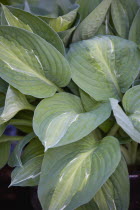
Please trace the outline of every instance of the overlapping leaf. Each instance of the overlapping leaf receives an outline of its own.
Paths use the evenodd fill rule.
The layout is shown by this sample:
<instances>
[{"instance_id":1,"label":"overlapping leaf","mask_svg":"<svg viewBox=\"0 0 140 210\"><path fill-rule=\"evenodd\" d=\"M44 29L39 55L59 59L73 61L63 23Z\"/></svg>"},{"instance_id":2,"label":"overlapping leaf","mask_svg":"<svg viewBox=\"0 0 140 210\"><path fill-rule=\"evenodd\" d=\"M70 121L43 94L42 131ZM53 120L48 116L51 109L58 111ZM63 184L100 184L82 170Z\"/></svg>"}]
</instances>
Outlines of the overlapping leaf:
<instances>
[{"instance_id":1,"label":"overlapping leaf","mask_svg":"<svg viewBox=\"0 0 140 210\"><path fill-rule=\"evenodd\" d=\"M65 53L64 47L62 42L58 35L57 34L48 24L41 20L36 16L19 9L10 7L6 8L7 7L3 6L3 10L7 24L11 26L13 26L25 29L35 33L36 34L37 34L51 44L64 55Z\"/></svg>"},{"instance_id":2,"label":"overlapping leaf","mask_svg":"<svg viewBox=\"0 0 140 210\"><path fill-rule=\"evenodd\" d=\"M34 107L28 103L27 99L26 99L25 95L24 95L14 88L10 86L8 87L10 88L8 88L5 100L5 105L3 111L0 116L0 124L2 124L8 121L12 118L20 111L24 109L30 110L34 110Z\"/></svg>"},{"instance_id":3,"label":"overlapping leaf","mask_svg":"<svg viewBox=\"0 0 140 210\"><path fill-rule=\"evenodd\" d=\"M75 83L83 90L95 99L95 100L100 101L107 100L112 97L120 100L122 97L122 92L125 92L131 85L137 76L139 72L140 64L140 53L138 49L136 44L132 42L118 37L112 36L99 36L94 38L72 44L68 53L68 59L71 66L72 74L72 78Z\"/></svg>"},{"instance_id":4,"label":"overlapping leaf","mask_svg":"<svg viewBox=\"0 0 140 210\"><path fill-rule=\"evenodd\" d=\"M128 38L129 28L130 27L129 24L129 18L126 10L120 0L113 0L111 6L111 12L114 25L117 32L119 36L123 37L124 38Z\"/></svg>"},{"instance_id":5,"label":"overlapping leaf","mask_svg":"<svg viewBox=\"0 0 140 210\"><path fill-rule=\"evenodd\" d=\"M110 6L112 0L103 0L86 18L80 23L75 32L73 38L73 42L79 41L82 40L88 39L94 36L100 27L104 20L107 12Z\"/></svg>"},{"instance_id":6,"label":"overlapping leaf","mask_svg":"<svg viewBox=\"0 0 140 210\"><path fill-rule=\"evenodd\" d=\"M101 188L94 197L89 203L82 206L77 209L78 210L111 210L120 210L118 209L124 210L128 209L129 205L129 190L130 192L129 185L129 179L127 167L125 160L122 158L117 168L107 181Z\"/></svg>"},{"instance_id":7,"label":"overlapping leaf","mask_svg":"<svg viewBox=\"0 0 140 210\"><path fill-rule=\"evenodd\" d=\"M39 98L43 98L51 96L55 93L58 88L56 85L60 87L65 86L69 83L70 79L70 68L68 63L64 57L50 44L40 37L32 33L19 28L4 26L0 26L0 57L1 55L0 64L0 76L11 85L18 89L21 92L25 94L34 96Z\"/></svg>"},{"instance_id":8,"label":"overlapping leaf","mask_svg":"<svg viewBox=\"0 0 140 210\"><path fill-rule=\"evenodd\" d=\"M118 103L118 100L114 99L110 99L112 108L113 110L114 115L118 124L132 139L137 142L140 143L140 133L134 126L132 122L128 116L127 116Z\"/></svg>"},{"instance_id":9,"label":"overlapping leaf","mask_svg":"<svg viewBox=\"0 0 140 210\"><path fill-rule=\"evenodd\" d=\"M97 127L109 117L111 113L110 105L107 103L103 103L99 104L93 108L90 112L85 112L83 108L79 97L68 93L57 93L53 97L46 99L42 100L35 110L33 121L33 125L34 131L41 141L44 146L46 151L49 148L63 145L71 143L76 141L82 138L87 135Z\"/></svg>"},{"instance_id":10,"label":"overlapping leaf","mask_svg":"<svg viewBox=\"0 0 140 210\"><path fill-rule=\"evenodd\" d=\"M131 40L137 43L138 44L140 44L140 27L139 23L140 17L140 8L137 12L135 17L132 23L129 34L129 40Z\"/></svg>"},{"instance_id":11,"label":"overlapping leaf","mask_svg":"<svg viewBox=\"0 0 140 210\"><path fill-rule=\"evenodd\" d=\"M58 209L74 209L90 201L100 188L107 180L115 170L120 161L121 155L118 141L113 137L107 137L102 140L96 142L93 138L91 134L77 143L75 143L47 151L44 157L41 172L40 179L39 188L38 192L40 201L43 209L47 209L51 210Z\"/></svg>"},{"instance_id":12,"label":"overlapping leaf","mask_svg":"<svg viewBox=\"0 0 140 210\"><path fill-rule=\"evenodd\" d=\"M43 147L38 139L33 139L27 146L24 151L21 157L23 165L21 166L23 167L17 167L13 170L12 174L12 178L11 185L18 186L35 186L38 184L39 180L40 173L41 169L41 166L43 158Z\"/></svg>"},{"instance_id":13,"label":"overlapping leaf","mask_svg":"<svg viewBox=\"0 0 140 210\"><path fill-rule=\"evenodd\" d=\"M4 166L7 162L9 157L10 151L10 142L2 142L4 143L0 143L0 168L4 167Z\"/></svg>"}]
</instances>

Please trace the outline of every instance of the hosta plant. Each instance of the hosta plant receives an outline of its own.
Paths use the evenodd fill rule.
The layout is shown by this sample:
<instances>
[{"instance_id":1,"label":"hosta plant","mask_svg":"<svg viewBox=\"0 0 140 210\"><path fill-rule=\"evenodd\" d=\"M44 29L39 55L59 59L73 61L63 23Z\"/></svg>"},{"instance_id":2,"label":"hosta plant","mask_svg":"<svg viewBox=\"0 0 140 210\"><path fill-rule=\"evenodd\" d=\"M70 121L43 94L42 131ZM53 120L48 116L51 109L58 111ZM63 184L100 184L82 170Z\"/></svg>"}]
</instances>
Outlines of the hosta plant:
<instances>
[{"instance_id":1,"label":"hosta plant","mask_svg":"<svg viewBox=\"0 0 140 210\"><path fill-rule=\"evenodd\" d=\"M129 206L129 180L127 166L140 163L139 155L140 131L140 49L140 27L139 23L140 13L140 0L81 0L73 1L67 0L51 1L21 2L13 1L13 7L1 5L0 48L0 165L1 169L7 162L13 169L10 186L38 186L38 196L43 210L70 210L74 209L81 210L127 210ZM12 125L22 132L25 136L6 136L4 132L8 124ZM13 141L17 141L14 150L10 153L10 146Z\"/></svg>"}]
</instances>

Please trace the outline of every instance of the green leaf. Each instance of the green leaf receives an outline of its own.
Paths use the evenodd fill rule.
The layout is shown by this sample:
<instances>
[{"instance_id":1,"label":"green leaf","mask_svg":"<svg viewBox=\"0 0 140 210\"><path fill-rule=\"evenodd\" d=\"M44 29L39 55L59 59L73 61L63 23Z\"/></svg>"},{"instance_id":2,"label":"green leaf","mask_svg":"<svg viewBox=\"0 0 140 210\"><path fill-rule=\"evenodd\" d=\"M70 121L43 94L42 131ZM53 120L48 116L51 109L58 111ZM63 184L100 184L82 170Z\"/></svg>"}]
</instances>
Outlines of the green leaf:
<instances>
[{"instance_id":1,"label":"green leaf","mask_svg":"<svg viewBox=\"0 0 140 210\"><path fill-rule=\"evenodd\" d=\"M83 90L87 93L97 101L102 101L107 100L112 97L112 98L116 98L120 100L122 97L122 92L125 92L131 85L137 76L139 72L140 62L140 53L138 49L136 44L132 42L118 37L112 36L98 36L98 37L72 44L68 53L68 59L71 66L72 74L72 78L75 83Z\"/></svg>"},{"instance_id":2,"label":"green leaf","mask_svg":"<svg viewBox=\"0 0 140 210\"><path fill-rule=\"evenodd\" d=\"M76 18L78 9L80 7L76 7L75 9L66 14L62 16L60 16L56 18L52 18L45 16L39 16L42 20L46 22L57 32L65 31L66 30L70 28L71 28L71 27L73 24Z\"/></svg>"},{"instance_id":3,"label":"green leaf","mask_svg":"<svg viewBox=\"0 0 140 210\"><path fill-rule=\"evenodd\" d=\"M75 21L74 24L74 26L73 27L67 30L59 32L58 33L63 42L65 46L66 48L67 46L71 40L71 37L73 33L79 24L80 22L80 16L78 13Z\"/></svg>"},{"instance_id":4,"label":"green leaf","mask_svg":"<svg viewBox=\"0 0 140 210\"><path fill-rule=\"evenodd\" d=\"M35 110L33 121L33 127L34 131L41 141L44 146L46 151L49 147L50 148L67 144L80 140L82 138L98 127L101 123L108 119L111 113L110 105L107 103L100 104L92 109L90 112L84 112L80 98L74 95L67 93L57 93L53 97L46 99L42 100Z\"/></svg>"},{"instance_id":5,"label":"green leaf","mask_svg":"<svg viewBox=\"0 0 140 210\"><path fill-rule=\"evenodd\" d=\"M130 26L131 26L133 20L139 8L139 6L137 0L132 0L134 1L130 0L120 0L121 4L122 2L123 7L125 10L125 12L126 10L128 15Z\"/></svg>"},{"instance_id":6,"label":"green leaf","mask_svg":"<svg viewBox=\"0 0 140 210\"><path fill-rule=\"evenodd\" d=\"M123 99L123 106L125 110L132 122L135 128L140 132L140 85L136 86L135 86L127 91L124 96Z\"/></svg>"},{"instance_id":7,"label":"green leaf","mask_svg":"<svg viewBox=\"0 0 140 210\"><path fill-rule=\"evenodd\" d=\"M2 79L1 77L0 80L0 92L4 94L6 94L8 88L8 84L3 80Z\"/></svg>"},{"instance_id":8,"label":"green leaf","mask_svg":"<svg viewBox=\"0 0 140 210\"><path fill-rule=\"evenodd\" d=\"M91 134L77 143L72 144L47 151L45 155L43 160L40 178L38 193L41 204L43 209L47 209L51 210L58 209L65 209L69 210L74 209L90 201L100 188L107 180L115 170L120 161L121 156L119 142L113 137L106 137L102 140L96 142Z\"/></svg>"},{"instance_id":9,"label":"green leaf","mask_svg":"<svg viewBox=\"0 0 140 210\"><path fill-rule=\"evenodd\" d=\"M119 36L123 37L124 38L128 38L129 28L129 20L127 12L123 6L120 0L113 0L111 6L111 13L113 22L116 30Z\"/></svg>"},{"instance_id":10,"label":"green leaf","mask_svg":"<svg viewBox=\"0 0 140 210\"><path fill-rule=\"evenodd\" d=\"M0 127L0 137L4 132L6 128L7 124L7 123L3 123L5 124L1 124Z\"/></svg>"},{"instance_id":11,"label":"green leaf","mask_svg":"<svg viewBox=\"0 0 140 210\"><path fill-rule=\"evenodd\" d=\"M77 209L78 210L121 210L127 210L129 206L129 191L130 193L129 184L129 179L127 167L125 160L122 158L117 168L107 181L101 188L94 197L89 203L82 206Z\"/></svg>"},{"instance_id":12,"label":"green leaf","mask_svg":"<svg viewBox=\"0 0 140 210\"><path fill-rule=\"evenodd\" d=\"M16 146L9 159L9 160L8 164L12 167L18 166L22 167L21 157L20 159L20 157L23 149L26 145L27 144L35 137L34 133L31 133L29 134L24 137L23 138Z\"/></svg>"},{"instance_id":13,"label":"green leaf","mask_svg":"<svg viewBox=\"0 0 140 210\"><path fill-rule=\"evenodd\" d=\"M0 116L0 124L2 124L8 121L14 117L18 112L24 109L30 110L34 110L34 107L28 103L27 99L26 99L25 95L24 95L14 88L10 86L8 87L10 88L8 88L5 100L5 104L2 114Z\"/></svg>"},{"instance_id":14,"label":"green leaf","mask_svg":"<svg viewBox=\"0 0 140 210\"><path fill-rule=\"evenodd\" d=\"M42 162L44 153L43 151L43 147L38 139L32 139L29 143L25 148L22 154L21 159L22 163L23 163L21 167L16 167L12 173L12 180L11 185L18 186L34 186L38 185Z\"/></svg>"},{"instance_id":15,"label":"green leaf","mask_svg":"<svg viewBox=\"0 0 140 210\"><path fill-rule=\"evenodd\" d=\"M36 16L22 10L15 8L10 7L6 8L4 5L3 9L5 17L5 18L7 21L8 25L17 27L25 29L35 33L36 34L37 34L51 44L59 51L64 55L65 54L65 50L63 44L61 40L55 31L46 23Z\"/></svg>"},{"instance_id":16,"label":"green leaf","mask_svg":"<svg viewBox=\"0 0 140 210\"><path fill-rule=\"evenodd\" d=\"M100 4L102 0L85 0L87 1L83 0L78 0L77 2L80 6L79 11L81 18L81 20L84 20L96 7Z\"/></svg>"},{"instance_id":17,"label":"green leaf","mask_svg":"<svg viewBox=\"0 0 140 210\"><path fill-rule=\"evenodd\" d=\"M129 40L131 40L137 43L138 44L140 44L140 27L139 23L140 17L140 8L137 12L135 17L132 23L129 33Z\"/></svg>"},{"instance_id":18,"label":"green leaf","mask_svg":"<svg viewBox=\"0 0 140 210\"><path fill-rule=\"evenodd\" d=\"M7 162L9 157L10 149L10 143L8 142L2 142L4 143L0 143L0 168L4 167L4 166Z\"/></svg>"},{"instance_id":19,"label":"green leaf","mask_svg":"<svg viewBox=\"0 0 140 210\"><path fill-rule=\"evenodd\" d=\"M119 105L118 102L118 100L114 99L110 99L111 104L113 111L115 117L118 124L132 139L137 142L140 143L140 132L138 132L137 128L136 130L132 122L122 109Z\"/></svg>"},{"instance_id":20,"label":"green leaf","mask_svg":"<svg viewBox=\"0 0 140 210\"><path fill-rule=\"evenodd\" d=\"M19 28L12 27L6 26L0 26L0 37L1 35L0 54L1 58L0 63L0 76L11 85L18 89L18 90L24 94L31 95L40 98L50 97L59 89L56 85L60 87L66 86L70 80L70 69L69 65L67 61L53 46L37 35Z\"/></svg>"},{"instance_id":21,"label":"green leaf","mask_svg":"<svg viewBox=\"0 0 140 210\"><path fill-rule=\"evenodd\" d=\"M0 137L0 143L6 142L19 141L24 138L22 137L24 136L11 136L3 135L1 136Z\"/></svg>"},{"instance_id":22,"label":"green leaf","mask_svg":"<svg viewBox=\"0 0 140 210\"><path fill-rule=\"evenodd\" d=\"M74 42L82 40L88 39L94 36L100 27L104 20L107 12L110 6L112 0L103 0L87 17L83 20L77 28L73 36L73 40L72 41Z\"/></svg>"},{"instance_id":23,"label":"green leaf","mask_svg":"<svg viewBox=\"0 0 140 210\"><path fill-rule=\"evenodd\" d=\"M10 186L36 186L39 180L41 166L43 158L43 155L42 155L35 157L26 162L22 167L16 167L13 171L11 175L12 180Z\"/></svg>"}]
</instances>

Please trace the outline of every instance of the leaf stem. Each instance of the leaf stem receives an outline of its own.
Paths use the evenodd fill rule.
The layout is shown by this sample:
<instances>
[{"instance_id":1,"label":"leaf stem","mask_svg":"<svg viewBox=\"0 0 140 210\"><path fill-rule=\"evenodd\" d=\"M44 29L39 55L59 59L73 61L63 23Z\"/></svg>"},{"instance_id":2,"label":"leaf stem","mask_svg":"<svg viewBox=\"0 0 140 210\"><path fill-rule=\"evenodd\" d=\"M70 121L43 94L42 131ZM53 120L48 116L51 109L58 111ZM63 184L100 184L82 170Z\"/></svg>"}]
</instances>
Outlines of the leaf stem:
<instances>
[{"instance_id":1,"label":"leaf stem","mask_svg":"<svg viewBox=\"0 0 140 210\"><path fill-rule=\"evenodd\" d=\"M119 128L119 125L116 123L115 123L107 135L108 136L114 136L117 132Z\"/></svg>"},{"instance_id":2,"label":"leaf stem","mask_svg":"<svg viewBox=\"0 0 140 210\"><path fill-rule=\"evenodd\" d=\"M18 119L12 119L11 121L10 119L9 125L16 125L14 126L18 125L22 125L32 127L32 121L28 120Z\"/></svg>"}]
</instances>

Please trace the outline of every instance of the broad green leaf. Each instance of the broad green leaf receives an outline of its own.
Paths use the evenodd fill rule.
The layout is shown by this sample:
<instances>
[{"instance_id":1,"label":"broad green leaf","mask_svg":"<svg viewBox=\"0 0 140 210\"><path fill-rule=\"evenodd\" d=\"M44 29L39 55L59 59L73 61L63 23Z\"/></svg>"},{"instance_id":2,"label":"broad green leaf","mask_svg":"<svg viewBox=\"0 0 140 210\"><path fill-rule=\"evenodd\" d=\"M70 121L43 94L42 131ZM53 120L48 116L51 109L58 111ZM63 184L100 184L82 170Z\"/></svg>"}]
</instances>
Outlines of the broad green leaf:
<instances>
[{"instance_id":1,"label":"broad green leaf","mask_svg":"<svg viewBox=\"0 0 140 210\"><path fill-rule=\"evenodd\" d=\"M27 99L26 99L25 95L24 95L14 88L10 86L8 87L10 88L8 88L5 100L5 104L4 109L1 115L0 116L0 124L2 124L8 121L12 118L20 111L24 109L30 110L34 110L34 107L28 103Z\"/></svg>"},{"instance_id":2,"label":"broad green leaf","mask_svg":"<svg viewBox=\"0 0 140 210\"><path fill-rule=\"evenodd\" d=\"M65 54L65 50L63 44L61 40L55 31L46 23L40 19L36 16L22 10L16 8L8 7L9 8L3 7L4 15L5 13L5 18L7 21L8 25L17 27L25 29L35 33L36 34L37 34L51 44L59 51L64 55Z\"/></svg>"},{"instance_id":3,"label":"broad green leaf","mask_svg":"<svg viewBox=\"0 0 140 210\"><path fill-rule=\"evenodd\" d=\"M135 128L132 122L122 109L119 105L118 102L118 100L114 99L110 99L111 104L113 111L115 117L118 124L132 139L137 142L140 143L140 132L136 129Z\"/></svg>"},{"instance_id":4,"label":"broad green leaf","mask_svg":"<svg viewBox=\"0 0 140 210\"><path fill-rule=\"evenodd\" d=\"M71 40L71 37L73 33L79 24L80 22L80 16L78 13L75 21L73 27L67 30L59 32L58 33L63 42L65 46L66 48Z\"/></svg>"},{"instance_id":5,"label":"broad green leaf","mask_svg":"<svg viewBox=\"0 0 140 210\"><path fill-rule=\"evenodd\" d=\"M0 26L0 54L1 58L0 63L0 76L11 85L17 89L24 94L31 95L40 98L50 97L55 93L57 89L59 89L56 85L60 87L66 86L70 80L70 69L69 65L67 61L53 46L37 35L19 28L12 27L6 26Z\"/></svg>"},{"instance_id":6,"label":"broad green leaf","mask_svg":"<svg viewBox=\"0 0 140 210\"><path fill-rule=\"evenodd\" d=\"M101 2L103 0L85 0L87 1L83 0L78 0L77 2L80 6L79 11L81 18L81 20L85 19Z\"/></svg>"},{"instance_id":7,"label":"broad green leaf","mask_svg":"<svg viewBox=\"0 0 140 210\"><path fill-rule=\"evenodd\" d=\"M82 206L77 209L78 210L120 210L127 210L129 206L129 190L130 192L129 185L129 179L127 167L125 160L122 158L117 168L107 181L101 188L94 197L89 203Z\"/></svg>"},{"instance_id":8,"label":"broad green leaf","mask_svg":"<svg viewBox=\"0 0 140 210\"><path fill-rule=\"evenodd\" d=\"M135 128L140 132L140 85L136 86L135 86L127 91L124 96L123 99L123 106L125 110L132 122Z\"/></svg>"},{"instance_id":9,"label":"broad green leaf","mask_svg":"<svg viewBox=\"0 0 140 210\"><path fill-rule=\"evenodd\" d=\"M42 100L35 110L33 121L33 127L34 131L41 141L44 146L46 151L49 147L50 148L67 144L74 142L79 140L88 134L95 129L107 119L108 119L111 113L110 105L107 103L100 104L95 107L89 112L85 112L82 105L80 98L74 95L67 93L57 93L53 97L46 99Z\"/></svg>"},{"instance_id":10,"label":"broad green leaf","mask_svg":"<svg viewBox=\"0 0 140 210\"><path fill-rule=\"evenodd\" d=\"M92 135L87 136L87 137L76 143L50 150L46 151L42 165L39 187L38 192L39 197L43 210L47 209L51 210L58 209L65 209L69 210L74 209L90 201L97 192L101 187L107 180L115 170L120 161L121 156L119 142L113 137L106 137L100 141L95 141Z\"/></svg>"},{"instance_id":11,"label":"broad green leaf","mask_svg":"<svg viewBox=\"0 0 140 210\"><path fill-rule=\"evenodd\" d=\"M84 108L87 112L92 110L97 104L98 104L100 103L96 101L90 96L85 92L83 90L79 89L80 93L81 100L84 107Z\"/></svg>"},{"instance_id":12,"label":"broad green leaf","mask_svg":"<svg viewBox=\"0 0 140 210\"><path fill-rule=\"evenodd\" d=\"M123 7L127 12L129 19L130 27L131 25L133 20L139 8L139 4L138 4L137 0L120 0L121 4L122 2Z\"/></svg>"},{"instance_id":13,"label":"broad green leaf","mask_svg":"<svg viewBox=\"0 0 140 210\"><path fill-rule=\"evenodd\" d=\"M10 143L8 142L2 142L4 143L0 143L0 168L4 167L4 166L7 162L9 157L10 149Z\"/></svg>"},{"instance_id":14,"label":"broad green leaf","mask_svg":"<svg viewBox=\"0 0 140 210\"><path fill-rule=\"evenodd\" d=\"M67 58L68 58L71 67L72 73L72 78L75 83L83 90L87 93L97 101L102 101L107 100L112 97L112 98L116 98L120 100L122 97L122 93L126 91L131 85L137 76L139 72L140 62L140 52L138 49L136 44L130 41L115 36L111 36L100 36L87 40L75 43L71 45Z\"/></svg>"},{"instance_id":15,"label":"broad green leaf","mask_svg":"<svg viewBox=\"0 0 140 210\"><path fill-rule=\"evenodd\" d=\"M73 40L72 41L74 42L82 40L88 39L94 36L100 27L104 20L107 12L109 8L112 1L113 0L103 0L86 18L80 23L75 32L73 36Z\"/></svg>"},{"instance_id":16,"label":"broad green leaf","mask_svg":"<svg viewBox=\"0 0 140 210\"><path fill-rule=\"evenodd\" d=\"M137 43L138 44L140 44L140 26L139 22L140 18L140 8L137 12L135 17L132 23L129 33L129 40L131 40Z\"/></svg>"},{"instance_id":17,"label":"broad green leaf","mask_svg":"<svg viewBox=\"0 0 140 210\"><path fill-rule=\"evenodd\" d=\"M20 157L23 149L26 145L27 144L35 137L34 133L31 133L29 134L24 137L23 138L16 146L9 159L9 160L8 164L12 167L18 166L22 167L21 157L20 159Z\"/></svg>"},{"instance_id":18,"label":"broad green leaf","mask_svg":"<svg viewBox=\"0 0 140 210\"><path fill-rule=\"evenodd\" d=\"M80 7L76 7L75 9L66 14L62 16L60 16L56 18L50 18L46 16L47 17L43 16L39 16L42 20L46 22L57 32L65 31L66 30L70 28L71 28L71 27L73 24L76 18L78 9Z\"/></svg>"},{"instance_id":19,"label":"broad green leaf","mask_svg":"<svg viewBox=\"0 0 140 210\"><path fill-rule=\"evenodd\" d=\"M124 38L128 38L129 28L129 20L128 15L126 10L123 6L120 0L113 0L111 6L111 13L113 22L116 30L119 36L123 37Z\"/></svg>"},{"instance_id":20,"label":"broad green leaf","mask_svg":"<svg viewBox=\"0 0 140 210\"><path fill-rule=\"evenodd\" d=\"M25 148L21 157L21 160L23 164L24 164L31 159L43 154L44 152L44 148L40 141L36 138L34 138L34 140L33 138Z\"/></svg>"},{"instance_id":21,"label":"broad green leaf","mask_svg":"<svg viewBox=\"0 0 140 210\"><path fill-rule=\"evenodd\" d=\"M39 180L40 173L42 161L43 159L43 155L42 155L35 157L26 162L22 167L16 167L13 171L11 175L11 179L12 178L10 186L36 186Z\"/></svg>"}]
</instances>

